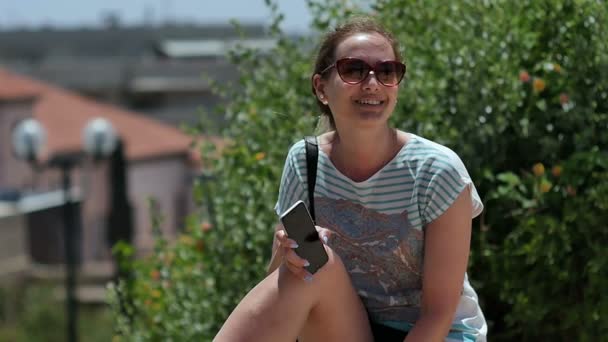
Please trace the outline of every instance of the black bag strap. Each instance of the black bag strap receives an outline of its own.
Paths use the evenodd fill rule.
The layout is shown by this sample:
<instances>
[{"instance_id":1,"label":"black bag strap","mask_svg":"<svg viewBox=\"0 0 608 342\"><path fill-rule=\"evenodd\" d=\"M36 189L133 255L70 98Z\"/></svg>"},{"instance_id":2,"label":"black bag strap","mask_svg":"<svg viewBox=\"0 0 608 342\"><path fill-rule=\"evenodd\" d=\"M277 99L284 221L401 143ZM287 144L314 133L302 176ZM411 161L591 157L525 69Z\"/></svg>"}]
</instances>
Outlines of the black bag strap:
<instances>
[{"instance_id":1,"label":"black bag strap","mask_svg":"<svg viewBox=\"0 0 608 342\"><path fill-rule=\"evenodd\" d=\"M316 179L318 156L318 145L316 136L306 136L305 139L306 154L307 176L308 189L309 207L309 211L312 218L316 223L315 217L314 198L314 191L316 183Z\"/></svg>"}]
</instances>

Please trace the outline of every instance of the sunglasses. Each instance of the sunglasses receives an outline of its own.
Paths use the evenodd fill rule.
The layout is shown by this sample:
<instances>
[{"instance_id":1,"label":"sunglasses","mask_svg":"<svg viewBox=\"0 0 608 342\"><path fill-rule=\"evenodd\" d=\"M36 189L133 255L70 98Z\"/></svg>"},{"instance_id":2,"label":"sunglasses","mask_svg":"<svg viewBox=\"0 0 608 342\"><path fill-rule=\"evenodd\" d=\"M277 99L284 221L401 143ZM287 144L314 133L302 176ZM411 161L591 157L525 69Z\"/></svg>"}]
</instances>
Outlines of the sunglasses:
<instances>
[{"instance_id":1,"label":"sunglasses","mask_svg":"<svg viewBox=\"0 0 608 342\"><path fill-rule=\"evenodd\" d=\"M323 74L332 68L335 67L340 77L345 83L353 85L358 84L367 79L372 72L378 81L385 86L390 87L396 86L400 83L404 76L406 71L406 67L403 63L396 61L381 61L372 66L363 60L356 58L347 57L338 60L323 70L320 74Z\"/></svg>"}]
</instances>

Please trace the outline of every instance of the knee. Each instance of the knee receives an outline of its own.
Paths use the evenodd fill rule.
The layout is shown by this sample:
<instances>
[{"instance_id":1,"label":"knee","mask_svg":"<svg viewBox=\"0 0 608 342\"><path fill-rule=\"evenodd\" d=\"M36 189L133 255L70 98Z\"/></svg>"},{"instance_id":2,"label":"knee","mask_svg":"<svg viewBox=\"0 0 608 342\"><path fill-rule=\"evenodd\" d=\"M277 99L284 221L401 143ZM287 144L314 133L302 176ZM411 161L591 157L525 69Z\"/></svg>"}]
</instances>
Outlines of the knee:
<instances>
[{"instance_id":1,"label":"knee","mask_svg":"<svg viewBox=\"0 0 608 342\"><path fill-rule=\"evenodd\" d=\"M319 269L314 276L315 278L319 278L323 279L328 278L334 281L337 277L340 278L348 277L348 273L344 264L340 257L330 246L324 245L326 252L328 256L328 260L326 264Z\"/></svg>"}]
</instances>

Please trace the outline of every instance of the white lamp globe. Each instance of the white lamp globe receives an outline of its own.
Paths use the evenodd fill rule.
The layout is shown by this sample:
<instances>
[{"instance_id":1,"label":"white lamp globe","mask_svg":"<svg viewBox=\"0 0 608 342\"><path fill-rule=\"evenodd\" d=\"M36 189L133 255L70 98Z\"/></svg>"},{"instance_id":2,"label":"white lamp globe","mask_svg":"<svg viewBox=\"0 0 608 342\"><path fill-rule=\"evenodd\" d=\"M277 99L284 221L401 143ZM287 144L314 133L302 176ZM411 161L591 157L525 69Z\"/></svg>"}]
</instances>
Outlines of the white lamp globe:
<instances>
[{"instance_id":1,"label":"white lamp globe","mask_svg":"<svg viewBox=\"0 0 608 342\"><path fill-rule=\"evenodd\" d=\"M107 157L113 152L117 144L117 135L115 130L111 123L106 119L99 117L91 120L85 127L83 133L83 144L85 152L95 158Z\"/></svg>"},{"instance_id":2,"label":"white lamp globe","mask_svg":"<svg viewBox=\"0 0 608 342\"><path fill-rule=\"evenodd\" d=\"M46 134L45 130L37 120L31 118L23 120L16 125L12 133L12 137L13 151L18 158L29 161L35 161L40 155L43 148L46 143Z\"/></svg>"}]
</instances>

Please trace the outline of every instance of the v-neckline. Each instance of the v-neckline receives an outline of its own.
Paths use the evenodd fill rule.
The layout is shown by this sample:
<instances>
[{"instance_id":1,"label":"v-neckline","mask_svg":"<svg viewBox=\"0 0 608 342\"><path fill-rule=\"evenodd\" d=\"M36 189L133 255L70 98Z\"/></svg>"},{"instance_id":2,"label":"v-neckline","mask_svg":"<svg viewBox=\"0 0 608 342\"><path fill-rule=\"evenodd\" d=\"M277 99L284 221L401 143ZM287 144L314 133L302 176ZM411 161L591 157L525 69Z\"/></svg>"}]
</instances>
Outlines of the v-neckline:
<instances>
[{"instance_id":1,"label":"v-neckline","mask_svg":"<svg viewBox=\"0 0 608 342\"><path fill-rule=\"evenodd\" d=\"M390 160L377 171L365 180L360 181L356 181L347 176L335 166L335 165L328 154L319 147L319 152L328 162L330 167L342 178L355 185L364 185L372 181L390 165L394 163L398 156L400 156L407 148L417 137L412 133L406 133L408 138L406 142L395 154Z\"/></svg>"}]
</instances>

